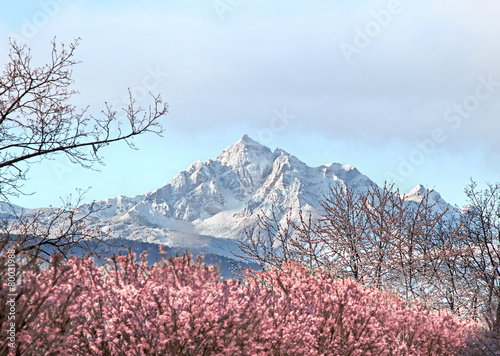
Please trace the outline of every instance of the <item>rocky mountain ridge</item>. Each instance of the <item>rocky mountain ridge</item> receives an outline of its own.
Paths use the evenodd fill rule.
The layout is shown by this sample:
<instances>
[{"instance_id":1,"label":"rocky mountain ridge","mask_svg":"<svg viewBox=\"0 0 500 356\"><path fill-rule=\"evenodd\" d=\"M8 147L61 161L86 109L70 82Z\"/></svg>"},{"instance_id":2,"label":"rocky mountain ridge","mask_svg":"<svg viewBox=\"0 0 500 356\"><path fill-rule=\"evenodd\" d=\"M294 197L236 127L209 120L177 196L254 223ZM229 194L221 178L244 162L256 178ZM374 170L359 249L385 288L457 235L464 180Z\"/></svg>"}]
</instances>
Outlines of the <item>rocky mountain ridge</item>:
<instances>
[{"instance_id":1,"label":"rocky mountain ridge","mask_svg":"<svg viewBox=\"0 0 500 356\"><path fill-rule=\"evenodd\" d=\"M114 238L161 243L171 247L200 248L207 252L232 257L231 251L237 251L236 241L245 237L244 229L254 224L259 213L269 211L273 205L279 217L284 219L288 208L298 208L315 213L331 187L337 184L348 186L362 194L376 184L351 165L332 163L311 168L294 156L278 148L273 151L244 135L237 142L224 150L214 159L193 162L186 170L180 172L163 187L147 193L133 197L117 196L97 203L103 206L102 210L92 215L92 225L101 227ZM417 201L427 190L420 184L406 195L407 199ZM437 192L432 192L430 197L441 211L449 206ZM89 205L84 205L79 209L86 210Z\"/></svg>"}]
</instances>

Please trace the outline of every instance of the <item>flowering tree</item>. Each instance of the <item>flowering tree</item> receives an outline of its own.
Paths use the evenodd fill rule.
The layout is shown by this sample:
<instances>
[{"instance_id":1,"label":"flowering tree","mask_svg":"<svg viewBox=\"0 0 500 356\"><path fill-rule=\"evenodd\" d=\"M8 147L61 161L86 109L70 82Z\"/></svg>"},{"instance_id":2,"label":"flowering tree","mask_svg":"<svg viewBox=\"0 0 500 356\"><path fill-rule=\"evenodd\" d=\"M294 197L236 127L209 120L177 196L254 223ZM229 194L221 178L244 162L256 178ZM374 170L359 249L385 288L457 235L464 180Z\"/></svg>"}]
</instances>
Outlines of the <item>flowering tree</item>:
<instances>
[{"instance_id":1,"label":"flowering tree","mask_svg":"<svg viewBox=\"0 0 500 356\"><path fill-rule=\"evenodd\" d=\"M319 271L313 273L292 262L284 263L279 270L275 268L258 272L248 271L248 278L244 281L220 279L214 268L192 261L190 256L172 258L148 267L145 254L137 263L133 254L110 259L103 267L96 267L92 259L74 258L66 263L54 260L49 268L42 271L32 270L25 272L16 303L22 312L16 322L18 354L103 355L324 355L388 355L392 354L419 355L458 355L465 347L465 337L477 328L475 323L459 319L448 312L434 312L417 305L409 307L392 295L374 288L364 287L350 279L334 280ZM2 340L0 354L8 354L9 346ZM0 327L5 328L5 320Z\"/></svg>"}]
</instances>

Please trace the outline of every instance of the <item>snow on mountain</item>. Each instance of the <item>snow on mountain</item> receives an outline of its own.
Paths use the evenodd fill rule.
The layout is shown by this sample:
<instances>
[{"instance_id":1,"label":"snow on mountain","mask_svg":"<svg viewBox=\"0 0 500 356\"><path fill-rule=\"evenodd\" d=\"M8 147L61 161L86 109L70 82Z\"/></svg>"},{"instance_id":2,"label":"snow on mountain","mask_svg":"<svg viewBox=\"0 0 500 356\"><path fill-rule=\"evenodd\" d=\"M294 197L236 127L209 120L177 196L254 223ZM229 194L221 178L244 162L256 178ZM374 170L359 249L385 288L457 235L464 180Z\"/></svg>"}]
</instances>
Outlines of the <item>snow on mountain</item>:
<instances>
[{"instance_id":1,"label":"snow on mountain","mask_svg":"<svg viewBox=\"0 0 500 356\"><path fill-rule=\"evenodd\" d=\"M4 219L8 219L20 214L25 211L28 210L24 208L17 205L11 204L7 202L4 202L0 201L0 220Z\"/></svg>"},{"instance_id":2,"label":"snow on mountain","mask_svg":"<svg viewBox=\"0 0 500 356\"><path fill-rule=\"evenodd\" d=\"M418 185L406 194L402 194L406 201L411 201L415 202L420 203L425 195L429 193L428 199L428 203L433 207L434 211L441 213L447 212L447 217L448 215L451 219L455 214L459 214L460 212L457 208L452 206L445 201L438 192L434 190L430 190L426 189L423 185Z\"/></svg>"},{"instance_id":3,"label":"snow on mountain","mask_svg":"<svg viewBox=\"0 0 500 356\"><path fill-rule=\"evenodd\" d=\"M337 184L350 185L361 192L366 190L374 183L352 166L334 163L315 167L309 167L294 156L280 149L273 151L244 134L239 141L224 150L213 160L193 162L186 170L179 173L166 185L154 191L131 198L121 196L100 202L108 207L94 215L95 223L111 231L112 236L136 240L157 241L173 246L203 245L212 253L221 253L220 249L226 250L235 246L235 240L244 236L243 229L255 221L258 213L269 210L274 204L283 218L288 207L302 207L310 211L319 208L319 203L332 185Z\"/></svg>"},{"instance_id":4,"label":"snow on mountain","mask_svg":"<svg viewBox=\"0 0 500 356\"><path fill-rule=\"evenodd\" d=\"M180 172L166 185L151 192L133 197L120 196L100 202L106 208L93 215L93 224L109 230L112 237L163 243L171 247L201 247L207 253L231 256L231 251L237 251L236 240L244 237L244 228L255 223L258 213L268 211L273 205L277 210L277 215L284 219L288 208L301 208L314 213L332 186L338 184L351 187L362 194L375 184L353 166L334 163L313 167L307 165L294 156L278 148L274 152L244 134L239 141L222 151L215 159L204 162L196 161L185 170ZM417 201L426 188L418 186L407 194L407 199ZM434 191L431 196L439 206L445 208L448 204ZM84 205L81 209L89 208Z\"/></svg>"}]
</instances>

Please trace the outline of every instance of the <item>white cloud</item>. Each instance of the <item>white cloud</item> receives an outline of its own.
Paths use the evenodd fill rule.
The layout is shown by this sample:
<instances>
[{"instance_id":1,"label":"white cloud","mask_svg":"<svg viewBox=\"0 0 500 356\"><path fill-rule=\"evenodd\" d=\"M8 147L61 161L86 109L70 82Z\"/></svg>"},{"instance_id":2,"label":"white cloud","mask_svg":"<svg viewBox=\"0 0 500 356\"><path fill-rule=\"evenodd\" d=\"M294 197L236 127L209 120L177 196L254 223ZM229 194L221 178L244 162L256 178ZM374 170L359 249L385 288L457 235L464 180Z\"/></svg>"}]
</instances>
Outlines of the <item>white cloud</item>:
<instances>
[{"instance_id":1,"label":"white cloud","mask_svg":"<svg viewBox=\"0 0 500 356\"><path fill-rule=\"evenodd\" d=\"M443 118L445 112L474 94L479 78L491 76L500 82L500 48L498 44L500 5L494 0L399 1L402 10L392 14L386 25L380 24L376 35L370 37L368 45L353 56L348 64L340 46L343 42L353 44L359 29L366 31L380 13L389 9L390 1L263 1L242 1L225 14L222 22L213 6L214 2L185 1L109 2L69 1L29 42L35 51L42 51L53 37L65 42L81 36L84 40L76 56L83 61L75 71L80 105L90 104L99 108L104 100L113 101L127 93L125 88L141 86L149 68L158 68L170 74L155 87L170 104L170 129L186 133L223 133L225 128L237 125L258 131L267 128L274 109L285 107L297 117L287 130L298 132L318 132L329 139L349 140L374 147L384 142L403 141L411 152L415 140L427 138L435 128L449 129ZM439 148L452 154L464 149L464 145L481 145L485 150L498 149L500 87L466 119L458 130L449 131L449 137ZM2 31L20 32L22 19L10 22ZM25 17L31 19L40 9L34 1ZM500 158L490 155L497 164ZM453 159L460 160L460 153Z\"/></svg>"}]
</instances>

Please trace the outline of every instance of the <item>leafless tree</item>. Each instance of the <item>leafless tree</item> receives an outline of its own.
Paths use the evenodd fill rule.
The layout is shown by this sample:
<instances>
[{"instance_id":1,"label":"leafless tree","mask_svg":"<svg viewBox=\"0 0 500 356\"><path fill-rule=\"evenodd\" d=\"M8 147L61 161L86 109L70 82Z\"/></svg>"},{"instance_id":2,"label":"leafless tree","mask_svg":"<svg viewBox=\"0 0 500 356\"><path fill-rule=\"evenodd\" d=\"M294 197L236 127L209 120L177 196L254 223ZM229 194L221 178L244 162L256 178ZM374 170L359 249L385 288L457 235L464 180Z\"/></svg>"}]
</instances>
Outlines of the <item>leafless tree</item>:
<instances>
[{"instance_id":1,"label":"leafless tree","mask_svg":"<svg viewBox=\"0 0 500 356\"><path fill-rule=\"evenodd\" d=\"M241 253L233 254L237 257L258 265L263 269L273 266L279 269L283 263L289 260L293 259L290 241L294 228L291 217L291 210L288 210L283 221L279 216L277 207L274 204L266 215L265 211L258 214L256 224L245 229L245 238L237 242Z\"/></svg>"},{"instance_id":2,"label":"leafless tree","mask_svg":"<svg viewBox=\"0 0 500 356\"><path fill-rule=\"evenodd\" d=\"M465 189L468 200L468 206L462 217L467 233L466 244L468 248L468 256L469 267L471 271L470 280L475 286L481 290L479 302L483 307L485 318L491 331L500 335L500 183L492 184L487 182L487 188L479 191L476 182L472 181Z\"/></svg>"},{"instance_id":3,"label":"leafless tree","mask_svg":"<svg viewBox=\"0 0 500 356\"><path fill-rule=\"evenodd\" d=\"M370 272L368 270L371 266L366 259L369 255L368 246L369 240L366 215L361 208L364 203L363 197L352 188L341 185L337 185L332 187L329 193L321 204L323 210L317 224L317 238L319 239L322 250L322 256L324 260L322 266L333 275L344 278L349 277L359 282L363 282Z\"/></svg>"},{"instance_id":4,"label":"leafless tree","mask_svg":"<svg viewBox=\"0 0 500 356\"><path fill-rule=\"evenodd\" d=\"M30 168L33 164L65 154L73 164L92 169L102 163L101 148L112 143L123 141L133 148L133 137L147 133L161 134L163 130L159 121L167 112L168 105L163 102L160 95L151 94L152 104L147 108L138 107L131 94L129 105L117 111L105 102L105 109L98 115L88 114L88 108L79 109L71 104L70 99L77 93L73 88L72 69L78 63L73 56L79 43L79 38L68 46L52 43L50 60L43 66L33 66L30 49L10 41L9 59L0 78L0 198L6 202L14 196L25 193L22 188ZM16 213L17 218L2 222L2 250L15 246L17 252L47 253L51 249L63 254L77 243L102 236L102 232L88 229L85 224L90 215L100 208L91 203L85 213L75 208L81 201L77 199L76 205L66 204L59 209L41 210L30 215Z\"/></svg>"},{"instance_id":5,"label":"leafless tree","mask_svg":"<svg viewBox=\"0 0 500 356\"><path fill-rule=\"evenodd\" d=\"M433 234L429 240L427 247L429 251L427 255L426 265L429 276L428 281L431 283L435 301L438 309L447 309L458 315L465 317L470 317L477 321L481 319L479 302L481 290L476 278L473 277L469 256L470 254L470 248L467 243L468 236L467 230L460 217L456 218L440 221L434 230Z\"/></svg>"},{"instance_id":6,"label":"leafless tree","mask_svg":"<svg viewBox=\"0 0 500 356\"><path fill-rule=\"evenodd\" d=\"M375 186L363 193L345 185L335 185L321 204L321 210L316 218L300 211L294 216L290 210L285 219L272 212L260 215L257 226L247 230L247 239L240 242L241 250L263 267L272 265L277 266L285 259L292 259L314 269L319 268L336 278L352 278L362 284L388 290L409 302L418 301L439 309L445 302L446 298L452 298L458 306L458 295L462 296L465 285L459 284L462 289L458 291L459 268L452 264L464 257L465 249L453 248L463 236L461 224L447 226L446 235L444 227L446 211L439 212L429 198L430 192L422 196L416 201L410 201L391 184L380 188ZM441 277L448 270L447 280ZM444 287L443 282L452 284Z\"/></svg>"},{"instance_id":7,"label":"leafless tree","mask_svg":"<svg viewBox=\"0 0 500 356\"><path fill-rule=\"evenodd\" d=\"M240 247L244 254L240 256L258 264L264 268L271 266L279 267L282 262L290 259L301 263L312 270L320 269L336 278L352 278L364 285L373 286L390 291L409 303L416 302L437 309L446 309L462 317L470 317L487 325L487 330L482 334L471 338L471 346L476 354L491 354L500 347L500 183L488 184L486 189L480 190L473 180L465 189L469 204L461 213L438 210L428 191L417 199L411 199L390 185L386 185L382 188L373 187L364 193L343 185L334 186L321 203L321 210L315 215L289 211L284 217L273 209L266 214L259 215L259 224L247 230L247 239L240 242Z\"/></svg>"}]
</instances>

